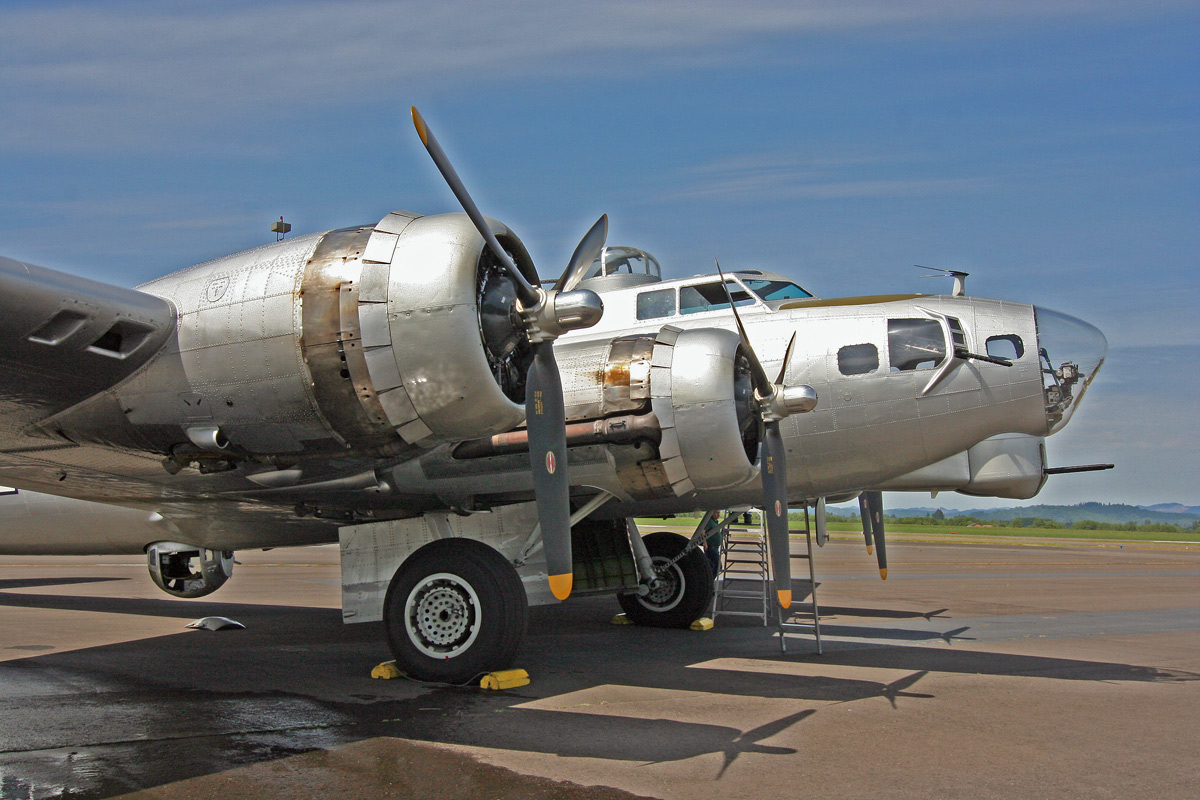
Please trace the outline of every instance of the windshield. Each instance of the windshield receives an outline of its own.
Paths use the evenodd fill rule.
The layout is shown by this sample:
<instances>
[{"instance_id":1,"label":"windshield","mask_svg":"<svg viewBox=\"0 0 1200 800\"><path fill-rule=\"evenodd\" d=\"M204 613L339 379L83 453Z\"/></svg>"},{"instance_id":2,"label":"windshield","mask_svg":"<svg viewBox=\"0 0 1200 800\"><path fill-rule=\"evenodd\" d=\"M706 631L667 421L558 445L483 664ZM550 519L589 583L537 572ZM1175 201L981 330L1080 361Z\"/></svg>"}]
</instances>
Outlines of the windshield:
<instances>
[{"instance_id":1,"label":"windshield","mask_svg":"<svg viewBox=\"0 0 1200 800\"><path fill-rule=\"evenodd\" d=\"M742 279L745 285L764 301L812 298L811 294L797 285L788 281L759 279Z\"/></svg>"}]
</instances>

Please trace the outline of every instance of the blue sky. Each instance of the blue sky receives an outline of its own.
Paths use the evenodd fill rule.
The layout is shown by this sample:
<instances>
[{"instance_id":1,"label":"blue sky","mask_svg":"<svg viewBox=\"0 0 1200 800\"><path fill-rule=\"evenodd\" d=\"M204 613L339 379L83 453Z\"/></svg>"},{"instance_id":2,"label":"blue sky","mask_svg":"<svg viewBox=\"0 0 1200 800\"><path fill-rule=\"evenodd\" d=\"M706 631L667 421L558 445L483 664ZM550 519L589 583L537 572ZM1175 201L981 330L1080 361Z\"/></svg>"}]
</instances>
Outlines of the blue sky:
<instances>
[{"instance_id":1,"label":"blue sky","mask_svg":"<svg viewBox=\"0 0 1200 800\"><path fill-rule=\"evenodd\" d=\"M269 223L282 214L302 233L377 220L392 208L445 212L454 204L412 131L407 107L420 107L485 211L516 228L546 274L557 274L591 221L607 211L613 241L655 252L670 277L707 271L715 255L727 266L759 267L788 274L821 296L942 289L910 265L920 263L968 270L970 293L1038 303L1082 317L1102 327L1110 342L1110 360L1072 424L1047 445L1055 464L1117 462L1114 472L1052 479L1037 502L1200 502L1197 461L1200 211L1200 4L1193 2L974 2L559 2L528 0L506 3L104 3L6 2L0 13L0 254L124 285L270 240ZM944 494L936 502L965 509L987 503Z\"/></svg>"}]
</instances>

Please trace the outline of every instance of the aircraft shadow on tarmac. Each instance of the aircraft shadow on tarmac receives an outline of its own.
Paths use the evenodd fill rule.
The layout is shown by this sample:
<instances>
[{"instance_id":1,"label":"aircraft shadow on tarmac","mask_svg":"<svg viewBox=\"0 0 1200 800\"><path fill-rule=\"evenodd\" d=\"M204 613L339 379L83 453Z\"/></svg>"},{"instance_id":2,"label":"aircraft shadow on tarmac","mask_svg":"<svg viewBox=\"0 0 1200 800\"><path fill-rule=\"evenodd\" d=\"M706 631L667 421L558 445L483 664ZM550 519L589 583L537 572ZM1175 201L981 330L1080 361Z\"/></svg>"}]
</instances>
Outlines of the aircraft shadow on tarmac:
<instances>
[{"instance_id":1,"label":"aircraft shadow on tarmac","mask_svg":"<svg viewBox=\"0 0 1200 800\"><path fill-rule=\"evenodd\" d=\"M74 786L77 797L101 797L374 737L391 737L641 763L678 761L708 754L723 753L721 773L744 752L796 756L795 750L763 742L821 712L819 708L795 710L746 732L728 725L521 706L606 687L842 703L884 698L893 709L934 696L918 690L929 672L1024 676L1063 680L1160 682L1200 680L1198 675L1127 664L899 644L835 651L819 657L811 653L780 654L772 628L731 625L703 634L608 625L614 609L610 598L582 598L562 607L532 609L530 631L517 663L535 676L532 686L504 693L369 680L367 670L385 656L379 624L343 626L338 609L2 592L0 605L180 618L221 615L247 623L247 630L229 633L185 632L66 652L35 654L0 663L0 719L9 720L0 738L0 775L21 774L29 786ZM825 667L877 667L905 673L889 682L811 673ZM735 669L725 659L742 660L754 669ZM36 647L37 632L28 632L25 647ZM788 664L803 664L804 674L787 671ZM60 712L45 713L51 698Z\"/></svg>"},{"instance_id":2,"label":"aircraft shadow on tarmac","mask_svg":"<svg viewBox=\"0 0 1200 800\"><path fill-rule=\"evenodd\" d=\"M121 581L129 580L122 577L38 577L34 578L10 579L0 580L0 591L41 587L46 586L60 586Z\"/></svg>"}]
</instances>

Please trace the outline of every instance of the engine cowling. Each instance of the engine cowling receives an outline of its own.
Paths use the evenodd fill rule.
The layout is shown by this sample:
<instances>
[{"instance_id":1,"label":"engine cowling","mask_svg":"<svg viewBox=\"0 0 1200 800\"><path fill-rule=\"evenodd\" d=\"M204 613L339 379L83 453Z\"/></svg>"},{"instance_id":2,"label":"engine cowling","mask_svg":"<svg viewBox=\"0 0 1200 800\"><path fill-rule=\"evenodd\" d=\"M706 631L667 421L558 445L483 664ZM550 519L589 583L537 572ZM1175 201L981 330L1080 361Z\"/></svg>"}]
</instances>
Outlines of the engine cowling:
<instances>
[{"instance_id":1,"label":"engine cowling","mask_svg":"<svg viewBox=\"0 0 1200 800\"><path fill-rule=\"evenodd\" d=\"M739 486L756 477L761 424L752 406L753 394L749 368L738 334L722 329L705 328L682 330L666 325L659 333L654 346L650 372L651 407L662 427L662 441L658 447L664 471L676 496L699 490L716 490Z\"/></svg>"},{"instance_id":2,"label":"engine cowling","mask_svg":"<svg viewBox=\"0 0 1200 800\"><path fill-rule=\"evenodd\" d=\"M407 442L418 443L426 438L461 439L509 430L523 419L524 377L531 353L511 310L515 293L513 281L500 269L465 216L456 214L420 218L393 213L376 227L364 251L361 284L357 303L368 374L388 421ZM531 265L523 245L502 226L495 224L500 242L515 255L519 266Z\"/></svg>"},{"instance_id":3,"label":"engine cowling","mask_svg":"<svg viewBox=\"0 0 1200 800\"><path fill-rule=\"evenodd\" d=\"M173 596L183 598L197 598L211 594L224 585L232 575L234 561L232 552L211 550L174 542L156 542L146 549L149 573L154 583L165 592Z\"/></svg>"}]
</instances>

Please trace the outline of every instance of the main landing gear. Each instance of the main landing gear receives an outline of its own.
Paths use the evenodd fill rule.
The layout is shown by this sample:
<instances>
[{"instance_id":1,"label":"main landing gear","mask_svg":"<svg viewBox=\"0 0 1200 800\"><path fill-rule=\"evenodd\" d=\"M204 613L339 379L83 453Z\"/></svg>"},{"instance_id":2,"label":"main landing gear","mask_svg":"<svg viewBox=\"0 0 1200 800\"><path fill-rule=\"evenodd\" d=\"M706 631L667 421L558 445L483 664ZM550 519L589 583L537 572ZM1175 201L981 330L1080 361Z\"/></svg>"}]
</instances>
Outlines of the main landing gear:
<instances>
[{"instance_id":1,"label":"main landing gear","mask_svg":"<svg viewBox=\"0 0 1200 800\"><path fill-rule=\"evenodd\" d=\"M394 575L384 602L383 617L389 645L401 670L414 679L455 684L468 682L482 673L510 666L526 629L528 612L527 596L516 571L494 548L475 540L459 538L434 541L416 551Z\"/></svg>"},{"instance_id":2,"label":"main landing gear","mask_svg":"<svg viewBox=\"0 0 1200 800\"><path fill-rule=\"evenodd\" d=\"M500 552L484 542L463 537L436 540L421 547L405 559L390 581L383 601L382 616L389 645L399 669L415 680L463 685L483 673L510 667L527 627L528 599L517 570ZM653 580L645 581L638 589L617 595L621 606L632 622L649 627L685 628L704 613L713 595L713 577L708 562L700 548L687 549L690 540L672 532L655 532L641 539L655 572Z\"/></svg>"},{"instance_id":3,"label":"main landing gear","mask_svg":"<svg viewBox=\"0 0 1200 800\"><path fill-rule=\"evenodd\" d=\"M681 558L676 559L684 550L689 541L687 537L668 532L656 532L645 536L643 540L656 571L656 579L650 583L648 593L644 595L633 593L619 594L618 600L626 615L638 625L665 628L686 628L703 613L711 601L713 592L713 576L707 560L700 548L694 548Z\"/></svg>"}]
</instances>

